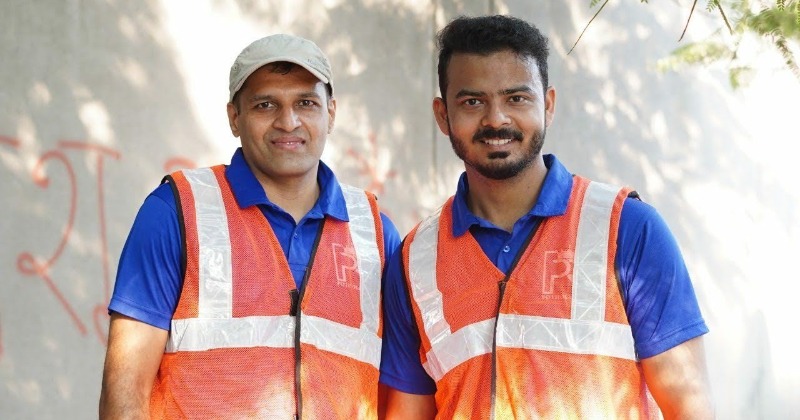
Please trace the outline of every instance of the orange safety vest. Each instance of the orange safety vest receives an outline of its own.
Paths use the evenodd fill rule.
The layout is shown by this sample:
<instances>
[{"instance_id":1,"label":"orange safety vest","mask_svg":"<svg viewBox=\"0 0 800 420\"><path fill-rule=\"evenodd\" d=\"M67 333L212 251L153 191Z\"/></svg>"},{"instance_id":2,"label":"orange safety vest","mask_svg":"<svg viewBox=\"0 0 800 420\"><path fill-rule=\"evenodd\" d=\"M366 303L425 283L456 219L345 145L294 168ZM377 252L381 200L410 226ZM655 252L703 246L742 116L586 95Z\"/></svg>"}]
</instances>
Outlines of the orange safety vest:
<instances>
[{"instance_id":1,"label":"orange safety vest","mask_svg":"<svg viewBox=\"0 0 800 420\"><path fill-rule=\"evenodd\" d=\"M382 225L375 197L359 189L342 185L350 222L326 218L311 254L311 262L302 289L298 292L287 261L272 228L257 206L239 208L221 166L172 173L170 181L180 200L185 241L186 264L183 286L151 397L151 419L199 418L204 419L255 418L368 419L377 418L377 392L382 330L380 299L381 275L384 263Z\"/></svg>"},{"instance_id":2,"label":"orange safety vest","mask_svg":"<svg viewBox=\"0 0 800 420\"><path fill-rule=\"evenodd\" d=\"M661 414L646 386L634 349L634 342L623 304L614 268L617 232L622 205L629 191L575 177L566 213L543 221L508 276L493 265L471 234L454 237L452 229L452 197L437 213L420 223L409 235L403 247L404 266L414 314L421 338L420 356L425 369L438 386L435 397L439 418L489 419L528 418L554 419L615 418L660 418Z\"/></svg>"}]
</instances>

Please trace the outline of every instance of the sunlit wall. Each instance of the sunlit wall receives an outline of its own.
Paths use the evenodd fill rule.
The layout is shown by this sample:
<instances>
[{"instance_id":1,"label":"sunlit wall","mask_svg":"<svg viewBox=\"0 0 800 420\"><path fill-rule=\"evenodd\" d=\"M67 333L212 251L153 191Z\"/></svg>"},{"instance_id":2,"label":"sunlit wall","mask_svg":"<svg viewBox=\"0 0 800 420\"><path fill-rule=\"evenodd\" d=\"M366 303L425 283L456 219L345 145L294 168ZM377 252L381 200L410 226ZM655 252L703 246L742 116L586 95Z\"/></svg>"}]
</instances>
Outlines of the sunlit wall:
<instances>
[{"instance_id":1,"label":"sunlit wall","mask_svg":"<svg viewBox=\"0 0 800 420\"><path fill-rule=\"evenodd\" d=\"M228 161L239 142L229 132L225 111L228 70L237 53L254 38L279 31L313 38L331 57L338 104L336 126L323 157L343 181L378 193L381 205L404 233L451 194L462 167L431 117L431 99L438 94L432 37L451 18L460 14L511 13L536 23L551 39L550 79L558 94L556 120L547 135L545 151L556 154L573 172L608 182L631 185L664 215L682 248L711 331L706 340L707 355L720 419L795 418L800 415L800 364L794 356L795 304L800 279L792 265L800 253L800 191L793 181L800 84L781 64L777 53L754 44L743 50L760 69L746 88L731 90L724 66L692 68L676 73L658 73L655 63L675 49L692 1L640 3L634 0L610 1L570 55L566 55L595 10L587 1L300 0L296 1L215 0L126 2L114 0L4 1L0 14L0 191L3 203L0 220L0 418L86 418L95 417L107 331L106 306L112 289L119 254L139 205L167 171ZM722 27L717 18L698 10L686 38L699 39Z\"/></svg>"}]
</instances>

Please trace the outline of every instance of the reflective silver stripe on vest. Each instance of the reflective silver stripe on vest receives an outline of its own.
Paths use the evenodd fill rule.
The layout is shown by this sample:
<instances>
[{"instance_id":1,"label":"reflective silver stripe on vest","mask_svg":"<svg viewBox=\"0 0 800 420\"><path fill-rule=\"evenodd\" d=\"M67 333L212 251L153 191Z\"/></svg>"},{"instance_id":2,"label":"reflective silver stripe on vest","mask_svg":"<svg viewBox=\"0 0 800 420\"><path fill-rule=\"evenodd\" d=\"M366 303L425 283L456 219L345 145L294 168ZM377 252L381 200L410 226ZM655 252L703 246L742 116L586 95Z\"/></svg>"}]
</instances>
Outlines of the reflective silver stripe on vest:
<instances>
[{"instance_id":1,"label":"reflective silver stripe on vest","mask_svg":"<svg viewBox=\"0 0 800 420\"><path fill-rule=\"evenodd\" d=\"M257 316L221 319L217 318L200 318L178 319L172 321L170 334L165 353L173 353L179 351L201 351L218 348L272 347L277 348L292 348L294 344L294 318L287 315L282 316Z\"/></svg>"},{"instance_id":2,"label":"reflective silver stripe on vest","mask_svg":"<svg viewBox=\"0 0 800 420\"><path fill-rule=\"evenodd\" d=\"M294 346L294 318L290 316L256 316L236 318L232 316L232 270L231 247L226 213L219 186L211 168L184 171L195 198L198 238L200 250L198 318L173 319L165 352L200 351L218 348L233 348L262 347L290 348ZM381 346L381 339L376 335L379 327L381 263L376 241L376 227L370 205L363 191L343 186L350 221L349 226L360 273L362 327L357 329L318 317L305 316L302 323L301 342L379 367Z\"/></svg>"},{"instance_id":3,"label":"reflective silver stripe on vest","mask_svg":"<svg viewBox=\"0 0 800 420\"><path fill-rule=\"evenodd\" d=\"M214 173L209 167L200 169L188 170L183 172L192 189L196 214L196 224L199 247L199 289L198 318L230 318L232 314L232 265L231 248L227 216L222 196Z\"/></svg>"},{"instance_id":4,"label":"reflective silver stripe on vest","mask_svg":"<svg viewBox=\"0 0 800 420\"><path fill-rule=\"evenodd\" d=\"M585 195L578 227L573 277L572 319L549 318L522 315L500 314L497 325L497 346L501 347L563 352L575 354L596 354L635 360L633 337L629 326L604 321L605 311L606 278L610 216L618 189L602 184L591 182ZM439 381L447 372L473 357L491 352L494 319L490 319L471 324L453 333L444 317L441 293L437 286L435 266L440 212L421 223L409 250L409 273L413 297L422 312L423 326L431 345L424 368L435 381Z\"/></svg>"},{"instance_id":5,"label":"reflective silver stripe on vest","mask_svg":"<svg viewBox=\"0 0 800 420\"><path fill-rule=\"evenodd\" d=\"M377 338L379 325L381 281L382 268L380 254L376 242L376 226L370 204L364 191L348 185L341 185L342 190L347 206L349 221L348 225L352 242L354 246L360 278L360 298L362 317L361 329L373 334Z\"/></svg>"},{"instance_id":6,"label":"reflective silver stripe on vest","mask_svg":"<svg viewBox=\"0 0 800 420\"><path fill-rule=\"evenodd\" d=\"M439 224L442 208L440 207L434 214L420 223L409 249L409 274L411 286L411 293L421 311L424 330L430 342L434 346L451 335L451 327L444 317L443 308L443 299L442 294L437 285L436 274L436 262L438 251L438 242Z\"/></svg>"},{"instance_id":7,"label":"reflective silver stripe on vest","mask_svg":"<svg viewBox=\"0 0 800 420\"><path fill-rule=\"evenodd\" d=\"M381 351L381 340L375 332L362 328L355 328L315 316L304 315L302 321L301 342L312 345L320 349L343 355L362 362L368 363L377 369L379 368Z\"/></svg>"},{"instance_id":8,"label":"reflective silver stripe on vest","mask_svg":"<svg viewBox=\"0 0 800 420\"><path fill-rule=\"evenodd\" d=\"M602 321L581 321L577 320L505 314L501 314L498 323L497 345L504 347L558 351L576 354L593 354L616 357L624 359L635 360L632 334L628 325Z\"/></svg>"},{"instance_id":9,"label":"reflective silver stripe on vest","mask_svg":"<svg viewBox=\"0 0 800 420\"><path fill-rule=\"evenodd\" d=\"M573 273L571 316L572 320L595 321L603 321L605 314L606 282L608 246L610 221L612 208L619 189L606 184L590 182L583 200L577 233Z\"/></svg>"},{"instance_id":10,"label":"reflective silver stripe on vest","mask_svg":"<svg viewBox=\"0 0 800 420\"><path fill-rule=\"evenodd\" d=\"M445 374L462 363L474 357L490 353L492 349L492 335L495 319L488 319L464 327L449 335L443 335L441 340L427 354L427 362L422 365L434 381L439 381Z\"/></svg>"}]
</instances>

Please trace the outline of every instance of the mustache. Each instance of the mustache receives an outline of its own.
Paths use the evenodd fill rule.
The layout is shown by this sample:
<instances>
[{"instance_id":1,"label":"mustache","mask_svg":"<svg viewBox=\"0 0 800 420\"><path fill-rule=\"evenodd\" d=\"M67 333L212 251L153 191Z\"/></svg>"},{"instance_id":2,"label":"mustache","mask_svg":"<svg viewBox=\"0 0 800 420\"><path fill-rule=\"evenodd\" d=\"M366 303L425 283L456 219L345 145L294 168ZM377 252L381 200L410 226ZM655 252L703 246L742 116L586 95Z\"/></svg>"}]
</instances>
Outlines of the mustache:
<instances>
[{"instance_id":1,"label":"mustache","mask_svg":"<svg viewBox=\"0 0 800 420\"><path fill-rule=\"evenodd\" d=\"M514 140L520 141L523 139L523 135L520 131L509 128L494 129L490 127L486 127L478 130L473 136L473 141L477 141L482 140L491 139L510 138Z\"/></svg>"}]
</instances>

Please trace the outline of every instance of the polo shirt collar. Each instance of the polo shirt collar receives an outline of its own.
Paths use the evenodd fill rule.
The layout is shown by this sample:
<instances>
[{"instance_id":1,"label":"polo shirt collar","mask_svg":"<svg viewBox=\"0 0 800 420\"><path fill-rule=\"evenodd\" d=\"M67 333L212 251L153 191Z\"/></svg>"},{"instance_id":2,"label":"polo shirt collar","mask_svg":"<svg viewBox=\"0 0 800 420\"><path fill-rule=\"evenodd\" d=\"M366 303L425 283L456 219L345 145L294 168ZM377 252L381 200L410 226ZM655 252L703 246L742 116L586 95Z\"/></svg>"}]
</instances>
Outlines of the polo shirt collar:
<instances>
[{"instance_id":1,"label":"polo shirt collar","mask_svg":"<svg viewBox=\"0 0 800 420\"><path fill-rule=\"evenodd\" d=\"M261 185L247 163L240 146L236 151L225 171L226 178L229 182L234 198L241 209L257 205L264 205L275 208L280 208L270 201ZM340 185L331 169L320 160L317 178L320 189L320 195L316 203L308 213L307 217L314 218L321 218L325 216L330 216L342 221L349 221L344 198Z\"/></svg>"},{"instance_id":2,"label":"polo shirt collar","mask_svg":"<svg viewBox=\"0 0 800 420\"><path fill-rule=\"evenodd\" d=\"M554 155L548 153L542 157L548 170L544 180L541 191L534 206L523 218L534 217L545 217L561 215L565 213L572 189L573 180L572 175ZM467 232L471 226L476 225L483 227L494 227L491 223L473 214L467 207L467 195L469 188L466 173L462 173L459 179L457 189L452 206L453 218L453 231L455 236L460 236Z\"/></svg>"}]
</instances>

